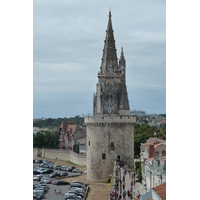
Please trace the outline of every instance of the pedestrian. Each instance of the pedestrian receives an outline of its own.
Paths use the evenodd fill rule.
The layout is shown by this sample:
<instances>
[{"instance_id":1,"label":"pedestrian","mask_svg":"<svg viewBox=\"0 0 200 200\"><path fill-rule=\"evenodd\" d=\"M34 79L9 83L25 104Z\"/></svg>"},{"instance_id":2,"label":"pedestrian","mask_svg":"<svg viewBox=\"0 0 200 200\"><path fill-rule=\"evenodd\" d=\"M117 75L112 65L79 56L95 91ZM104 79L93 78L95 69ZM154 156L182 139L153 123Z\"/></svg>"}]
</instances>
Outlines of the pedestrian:
<instances>
[{"instance_id":1,"label":"pedestrian","mask_svg":"<svg viewBox=\"0 0 200 200\"><path fill-rule=\"evenodd\" d=\"M122 195L120 191L119 198L119 200L121 200Z\"/></svg>"},{"instance_id":2,"label":"pedestrian","mask_svg":"<svg viewBox=\"0 0 200 200\"><path fill-rule=\"evenodd\" d=\"M128 188L127 192L128 198L130 196L130 192Z\"/></svg>"},{"instance_id":3,"label":"pedestrian","mask_svg":"<svg viewBox=\"0 0 200 200\"><path fill-rule=\"evenodd\" d=\"M130 176L130 167L128 170Z\"/></svg>"},{"instance_id":4,"label":"pedestrian","mask_svg":"<svg viewBox=\"0 0 200 200\"><path fill-rule=\"evenodd\" d=\"M125 200L126 196L126 190L124 190L123 193L123 200Z\"/></svg>"},{"instance_id":5,"label":"pedestrian","mask_svg":"<svg viewBox=\"0 0 200 200\"><path fill-rule=\"evenodd\" d=\"M120 165L118 165L118 169L120 170Z\"/></svg>"},{"instance_id":6,"label":"pedestrian","mask_svg":"<svg viewBox=\"0 0 200 200\"><path fill-rule=\"evenodd\" d=\"M56 189L54 189L54 194L56 194Z\"/></svg>"},{"instance_id":7,"label":"pedestrian","mask_svg":"<svg viewBox=\"0 0 200 200\"><path fill-rule=\"evenodd\" d=\"M123 191L125 187L125 183L123 183Z\"/></svg>"},{"instance_id":8,"label":"pedestrian","mask_svg":"<svg viewBox=\"0 0 200 200\"><path fill-rule=\"evenodd\" d=\"M130 191L130 199L132 199L132 191Z\"/></svg>"},{"instance_id":9,"label":"pedestrian","mask_svg":"<svg viewBox=\"0 0 200 200\"><path fill-rule=\"evenodd\" d=\"M140 194L138 189L137 196L139 200Z\"/></svg>"}]
</instances>

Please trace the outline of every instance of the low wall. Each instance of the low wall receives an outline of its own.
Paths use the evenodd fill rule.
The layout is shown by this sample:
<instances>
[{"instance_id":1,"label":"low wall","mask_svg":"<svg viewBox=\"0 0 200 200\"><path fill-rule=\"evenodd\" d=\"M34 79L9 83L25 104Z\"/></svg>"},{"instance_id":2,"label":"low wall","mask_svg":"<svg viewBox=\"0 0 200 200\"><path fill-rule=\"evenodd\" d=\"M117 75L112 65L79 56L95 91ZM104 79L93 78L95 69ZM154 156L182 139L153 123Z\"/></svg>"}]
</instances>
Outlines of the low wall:
<instances>
[{"instance_id":1,"label":"low wall","mask_svg":"<svg viewBox=\"0 0 200 200\"><path fill-rule=\"evenodd\" d=\"M84 155L78 154L70 150L62 149L44 149L46 148L40 149L34 148L33 151L33 157L38 157L39 154L41 154L41 157L48 159L56 159L66 161L70 161L78 165L85 166L86 166L86 155Z\"/></svg>"}]
</instances>

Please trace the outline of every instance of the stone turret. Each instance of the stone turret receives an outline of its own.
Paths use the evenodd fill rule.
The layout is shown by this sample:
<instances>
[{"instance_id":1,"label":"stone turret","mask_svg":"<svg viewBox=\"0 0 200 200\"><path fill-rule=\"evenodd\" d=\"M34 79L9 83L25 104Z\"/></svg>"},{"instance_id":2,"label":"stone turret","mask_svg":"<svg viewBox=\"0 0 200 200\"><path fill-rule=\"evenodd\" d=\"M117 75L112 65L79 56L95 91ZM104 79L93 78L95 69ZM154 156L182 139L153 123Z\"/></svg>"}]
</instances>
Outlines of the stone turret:
<instances>
[{"instance_id":1,"label":"stone turret","mask_svg":"<svg viewBox=\"0 0 200 200\"><path fill-rule=\"evenodd\" d=\"M97 75L98 79L98 82L96 86L96 92L93 97L93 116L85 117L87 140L87 176L88 180L93 181L107 182L110 174L112 174L113 164L114 160L118 156L125 161L125 165L127 163L132 170L134 167L134 124L136 121L135 117L130 116L130 111L126 83L126 61L124 56L123 47L121 50L121 54L119 64L118 63L112 24L111 17L111 12L109 12L109 16L102 58L100 70Z\"/></svg>"}]
</instances>

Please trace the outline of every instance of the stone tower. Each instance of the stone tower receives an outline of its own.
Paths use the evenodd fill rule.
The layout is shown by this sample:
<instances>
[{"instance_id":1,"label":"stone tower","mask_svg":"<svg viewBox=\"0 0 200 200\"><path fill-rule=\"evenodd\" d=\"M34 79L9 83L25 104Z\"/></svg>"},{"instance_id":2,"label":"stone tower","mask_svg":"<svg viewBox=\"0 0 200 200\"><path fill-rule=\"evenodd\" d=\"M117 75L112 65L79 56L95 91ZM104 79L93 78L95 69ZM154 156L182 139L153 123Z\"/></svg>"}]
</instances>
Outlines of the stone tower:
<instances>
[{"instance_id":1,"label":"stone tower","mask_svg":"<svg viewBox=\"0 0 200 200\"><path fill-rule=\"evenodd\" d=\"M93 181L107 182L109 178L110 174L112 174L114 160L119 156L121 160L124 160L126 165L127 163L132 170L134 167L134 124L136 120L130 113L128 97L126 85L126 61L124 57L123 48L121 49L121 53L119 63L117 57L111 18L111 12L109 12L109 16L104 45L102 60L100 70L98 73L98 81L96 89L97 93L93 96L93 116L89 116L85 117L87 145L87 176L88 180Z\"/></svg>"}]
</instances>

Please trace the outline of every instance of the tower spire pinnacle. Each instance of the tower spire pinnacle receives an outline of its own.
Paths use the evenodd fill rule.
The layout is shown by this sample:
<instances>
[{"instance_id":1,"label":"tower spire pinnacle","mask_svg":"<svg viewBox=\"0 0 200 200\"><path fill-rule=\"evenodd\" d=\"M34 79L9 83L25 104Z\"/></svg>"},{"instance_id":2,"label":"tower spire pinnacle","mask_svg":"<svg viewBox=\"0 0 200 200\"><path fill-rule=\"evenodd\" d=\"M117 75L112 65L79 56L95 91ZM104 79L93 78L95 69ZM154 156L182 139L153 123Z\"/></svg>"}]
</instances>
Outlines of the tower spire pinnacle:
<instances>
[{"instance_id":1,"label":"tower spire pinnacle","mask_svg":"<svg viewBox=\"0 0 200 200\"><path fill-rule=\"evenodd\" d=\"M113 72L118 70L117 56L116 52L114 36L113 31L114 33L112 26L111 16L111 11L109 11L109 16L107 28L106 32L106 36L104 42L105 42L104 45L102 60L101 67L101 71L102 73Z\"/></svg>"}]
</instances>

